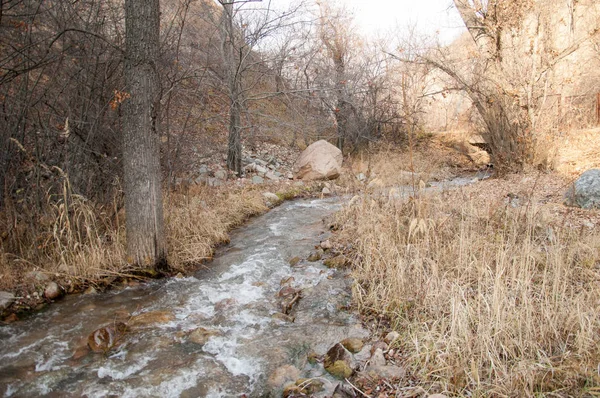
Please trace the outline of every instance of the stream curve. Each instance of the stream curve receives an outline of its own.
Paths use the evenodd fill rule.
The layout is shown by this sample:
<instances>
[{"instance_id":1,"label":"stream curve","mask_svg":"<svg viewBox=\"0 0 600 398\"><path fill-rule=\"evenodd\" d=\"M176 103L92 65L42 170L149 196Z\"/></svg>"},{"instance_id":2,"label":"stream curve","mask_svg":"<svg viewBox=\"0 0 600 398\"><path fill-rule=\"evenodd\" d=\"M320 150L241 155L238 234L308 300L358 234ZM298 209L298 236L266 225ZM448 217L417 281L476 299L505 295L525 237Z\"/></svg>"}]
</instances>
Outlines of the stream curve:
<instances>
[{"instance_id":1,"label":"stream curve","mask_svg":"<svg viewBox=\"0 0 600 398\"><path fill-rule=\"evenodd\" d=\"M0 394L6 397L67 396L104 397L108 396L131 397L149 396L179 397L281 396L281 387L273 379L273 372L291 365L298 369L301 377L318 377L325 381L325 389L319 396L331 393L337 382L326 373L320 364L311 365L306 359L308 352L323 354L334 344L345 338L368 336L355 315L343 309L351 303L350 280L344 272L328 269L322 263L303 260L295 267L290 266L289 259L298 256L304 260L319 242L328 236L322 220L340 208L339 199L290 201L253 220L232 234L231 243L220 250L208 267L186 278L154 281L143 285L99 294L70 296L46 310L21 322L0 327ZM161 323L143 325L128 333L124 343L104 355L89 353L80 358L72 355L83 347L90 332L128 316L148 313L167 314ZM278 318L277 296L281 281L290 278L292 287L303 289L303 296L293 313L294 323ZM211 332L204 345L189 341L190 333L200 328Z\"/></svg>"}]
</instances>

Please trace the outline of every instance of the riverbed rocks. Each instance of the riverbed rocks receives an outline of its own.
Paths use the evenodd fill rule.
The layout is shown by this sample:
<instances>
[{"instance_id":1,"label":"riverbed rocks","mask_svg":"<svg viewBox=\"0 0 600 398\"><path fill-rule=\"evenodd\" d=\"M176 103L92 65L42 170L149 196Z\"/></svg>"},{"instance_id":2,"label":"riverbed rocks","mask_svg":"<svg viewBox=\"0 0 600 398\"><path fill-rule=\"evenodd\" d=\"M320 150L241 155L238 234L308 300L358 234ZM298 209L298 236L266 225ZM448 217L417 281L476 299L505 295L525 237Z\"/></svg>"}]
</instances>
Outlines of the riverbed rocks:
<instances>
[{"instance_id":1,"label":"riverbed rocks","mask_svg":"<svg viewBox=\"0 0 600 398\"><path fill-rule=\"evenodd\" d=\"M324 387L324 383L317 378L301 378L296 380L294 384L287 385L283 392L282 396L285 398L304 397L310 397L317 393L323 391Z\"/></svg>"},{"instance_id":2,"label":"riverbed rocks","mask_svg":"<svg viewBox=\"0 0 600 398\"><path fill-rule=\"evenodd\" d=\"M216 330L211 330L201 327L200 327L190 332L188 336L188 341L196 344L202 346L207 343L210 338L214 336L217 336L221 334L221 332Z\"/></svg>"},{"instance_id":3,"label":"riverbed rocks","mask_svg":"<svg viewBox=\"0 0 600 398\"><path fill-rule=\"evenodd\" d=\"M290 266L294 267L298 265L300 263L301 259L300 257L296 256L292 258L289 261Z\"/></svg>"},{"instance_id":4,"label":"riverbed rocks","mask_svg":"<svg viewBox=\"0 0 600 398\"><path fill-rule=\"evenodd\" d=\"M44 297L49 300L55 300L59 298L63 295L63 291L57 283L52 281L47 284L44 290Z\"/></svg>"},{"instance_id":5,"label":"riverbed rocks","mask_svg":"<svg viewBox=\"0 0 600 398\"><path fill-rule=\"evenodd\" d=\"M132 328L142 328L158 324L164 324L175 320L174 314L169 311L148 311L150 312L145 312L138 315L134 316L129 320L128 325Z\"/></svg>"},{"instance_id":6,"label":"riverbed rocks","mask_svg":"<svg viewBox=\"0 0 600 398\"><path fill-rule=\"evenodd\" d=\"M306 181L317 180L331 180L339 177L341 170L343 159L342 152L335 146L324 140L320 140L306 147L294 165L295 177Z\"/></svg>"},{"instance_id":7,"label":"riverbed rocks","mask_svg":"<svg viewBox=\"0 0 600 398\"><path fill-rule=\"evenodd\" d=\"M316 262L322 259L323 254L322 250L318 250L309 254L307 261L312 262Z\"/></svg>"},{"instance_id":8,"label":"riverbed rocks","mask_svg":"<svg viewBox=\"0 0 600 398\"><path fill-rule=\"evenodd\" d=\"M338 343L331 347L326 354L324 360L323 365L326 371L335 377L342 379L350 377L353 373L352 355L342 344Z\"/></svg>"},{"instance_id":9,"label":"riverbed rocks","mask_svg":"<svg viewBox=\"0 0 600 398\"><path fill-rule=\"evenodd\" d=\"M571 206L580 207L586 209L600 208L600 169L590 169L582 174L573 184L569 189L565 195L565 204Z\"/></svg>"},{"instance_id":10,"label":"riverbed rocks","mask_svg":"<svg viewBox=\"0 0 600 398\"><path fill-rule=\"evenodd\" d=\"M0 291L0 312L4 311L6 309L14 302L16 297L13 293L4 291Z\"/></svg>"},{"instance_id":11,"label":"riverbed rocks","mask_svg":"<svg viewBox=\"0 0 600 398\"><path fill-rule=\"evenodd\" d=\"M282 314L289 315L302 297L302 290L288 285L282 287L278 293L277 296L279 300L279 307Z\"/></svg>"},{"instance_id":12,"label":"riverbed rocks","mask_svg":"<svg viewBox=\"0 0 600 398\"><path fill-rule=\"evenodd\" d=\"M277 205L282 202L281 198L277 195L271 192L265 192L264 191L263 196L268 207L273 207Z\"/></svg>"},{"instance_id":13,"label":"riverbed rocks","mask_svg":"<svg viewBox=\"0 0 600 398\"><path fill-rule=\"evenodd\" d=\"M90 350L96 353L106 353L122 343L124 337L127 331L127 325L122 322L116 322L112 324L98 329L91 333L88 338L87 343Z\"/></svg>"},{"instance_id":14,"label":"riverbed rocks","mask_svg":"<svg viewBox=\"0 0 600 398\"><path fill-rule=\"evenodd\" d=\"M267 384L271 389L281 388L285 386L289 383L293 383L300 378L300 370L292 365L284 365L274 370L267 380Z\"/></svg>"},{"instance_id":15,"label":"riverbed rocks","mask_svg":"<svg viewBox=\"0 0 600 398\"><path fill-rule=\"evenodd\" d=\"M356 338L346 338L339 343L347 349L347 350L353 354L355 354L361 351L364 346L364 342L362 339Z\"/></svg>"}]
</instances>

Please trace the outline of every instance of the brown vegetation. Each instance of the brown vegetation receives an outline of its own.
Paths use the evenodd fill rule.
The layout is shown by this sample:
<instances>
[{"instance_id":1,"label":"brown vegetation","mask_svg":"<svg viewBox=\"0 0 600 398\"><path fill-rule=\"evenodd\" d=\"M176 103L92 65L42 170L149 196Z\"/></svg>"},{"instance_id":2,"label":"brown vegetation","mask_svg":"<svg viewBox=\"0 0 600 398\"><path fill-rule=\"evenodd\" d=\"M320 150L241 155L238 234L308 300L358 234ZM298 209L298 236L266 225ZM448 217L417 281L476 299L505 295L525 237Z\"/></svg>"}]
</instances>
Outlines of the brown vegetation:
<instances>
[{"instance_id":1,"label":"brown vegetation","mask_svg":"<svg viewBox=\"0 0 600 398\"><path fill-rule=\"evenodd\" d=\"M555 175L515 176L502 180L488 180L473 186L448 192L424 192L407 200L364 197L338 214L338 222L343 228L338 238L350 242L356 301L363 313L384 314L401 336L397 344L406 366L420 385L462 396L531 396L550 393L580 396L595 390L600 382L597 372L598 342L600 326L598 301L600 269L600 234L592 227L598 223L598 215L564 209L559 203L567 181Z\"/></svg>"},{"instance_id":2,"label":"brown vegetation","mask_svg":"<svg viewBox=\"0 0 600 398\"><path fill-rule=\"evenodd\" d=\"M0 279L0 290L20 291L24 295L44 287L31 271L39 272L56 281L68 291L77 291L88 285L104 288L118 280L156 276L125 262L125 245L124 214L116 198L113 206L99 206L69 191L69 186L65 183L64 197L49 199L45 207L45 216L36 223L24 224L12 208L2 213L3 229L11 232L4 235L1 246ZM278 189L281 199L289 199L305 192L311 187L295 187L283 184L278 186L262 187L215 188L195 186L184 192L172 192L166 197L165 210L168 243L169 263L174 272L191 270L212 257L215 247L229 240L228 232L250 217L265 212L268 208L262 193L267 189Z\"/></svg>"}]
</instances>

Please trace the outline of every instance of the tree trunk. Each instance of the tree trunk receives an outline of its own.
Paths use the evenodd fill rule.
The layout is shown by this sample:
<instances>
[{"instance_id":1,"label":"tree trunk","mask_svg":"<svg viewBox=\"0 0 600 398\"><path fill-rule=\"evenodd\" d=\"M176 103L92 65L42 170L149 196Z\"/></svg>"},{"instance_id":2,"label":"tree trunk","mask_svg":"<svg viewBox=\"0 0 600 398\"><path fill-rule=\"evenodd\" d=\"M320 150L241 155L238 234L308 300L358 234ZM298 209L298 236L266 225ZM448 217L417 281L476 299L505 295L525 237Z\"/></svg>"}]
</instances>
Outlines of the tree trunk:
<instances>
[{"instance_id":1,"label":"tree trunk","mask_svg":"<svg viewBox=\"0 0 600 398\"><path fill-rule=\"evenodd\" d=\"M336 89L337 101L336 105L335 116L337 127L337 146L343 153L346 136L347 138L348 123L350 108L347 98L346 92L345 71L345 65L342 56L334 57L335 75L336 83L335 85Z\"/></svg>"},{"instance_id":2,"label":"tree trunk","mask_svg":"<svg viewBox=\"0 0 600 398\"><path fill-rule=\"evenodd\" d=\"M159 0L125 0L126 44L125 73L127 92L131 97L124 102L123 143L124 181L127 237L127 250L128 262L147 268L152 267L158 270L165 270L167 266L163 214L161 175L159 156L159 126L160 84L156 61L158 57L160 19Z\"/></svg>"},{"instance_id":3,"label":"tree trunk","mask_svg":"<svg viewBox=\"0 0 600 398\"><path fill-rule=\"evenodd\" d=\"M241 176L242 170L241 164L242 156L241 133L242 128L241 123L241 119L243 107L243 103L241 81L241 69L242 55L236 58L236 34L233 22L234 14L234 6L233 2L221 2L224 10L222 17L221 25L223 38L223 56L225 65L230 102L230 112L227 163L228 168Z\"/></svg>"}]
</instances>

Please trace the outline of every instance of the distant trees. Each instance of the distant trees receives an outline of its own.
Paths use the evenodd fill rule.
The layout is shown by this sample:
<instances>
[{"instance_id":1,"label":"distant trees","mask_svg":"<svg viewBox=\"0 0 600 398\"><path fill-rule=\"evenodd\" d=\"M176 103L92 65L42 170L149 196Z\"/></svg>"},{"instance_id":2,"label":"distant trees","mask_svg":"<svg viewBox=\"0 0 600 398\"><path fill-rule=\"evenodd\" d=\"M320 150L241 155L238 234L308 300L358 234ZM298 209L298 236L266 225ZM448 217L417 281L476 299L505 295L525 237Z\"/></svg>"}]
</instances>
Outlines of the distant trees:
<instances>
[{"instance_id":1,"label":"distant trees","mask_svg":"<svg viewBox=\"0 0 600 398\"><path fill-rule=\"evenodd\" d=\"M147 267L166 269L166 241L164 233L162 190L159 147L160 109L160 77L158 69L160 15L159 0L125 0L125 38L126 46L125 67L126 97L124 101L123 136L123 153L128 262Z\"/></svg>"}]
</instances>

